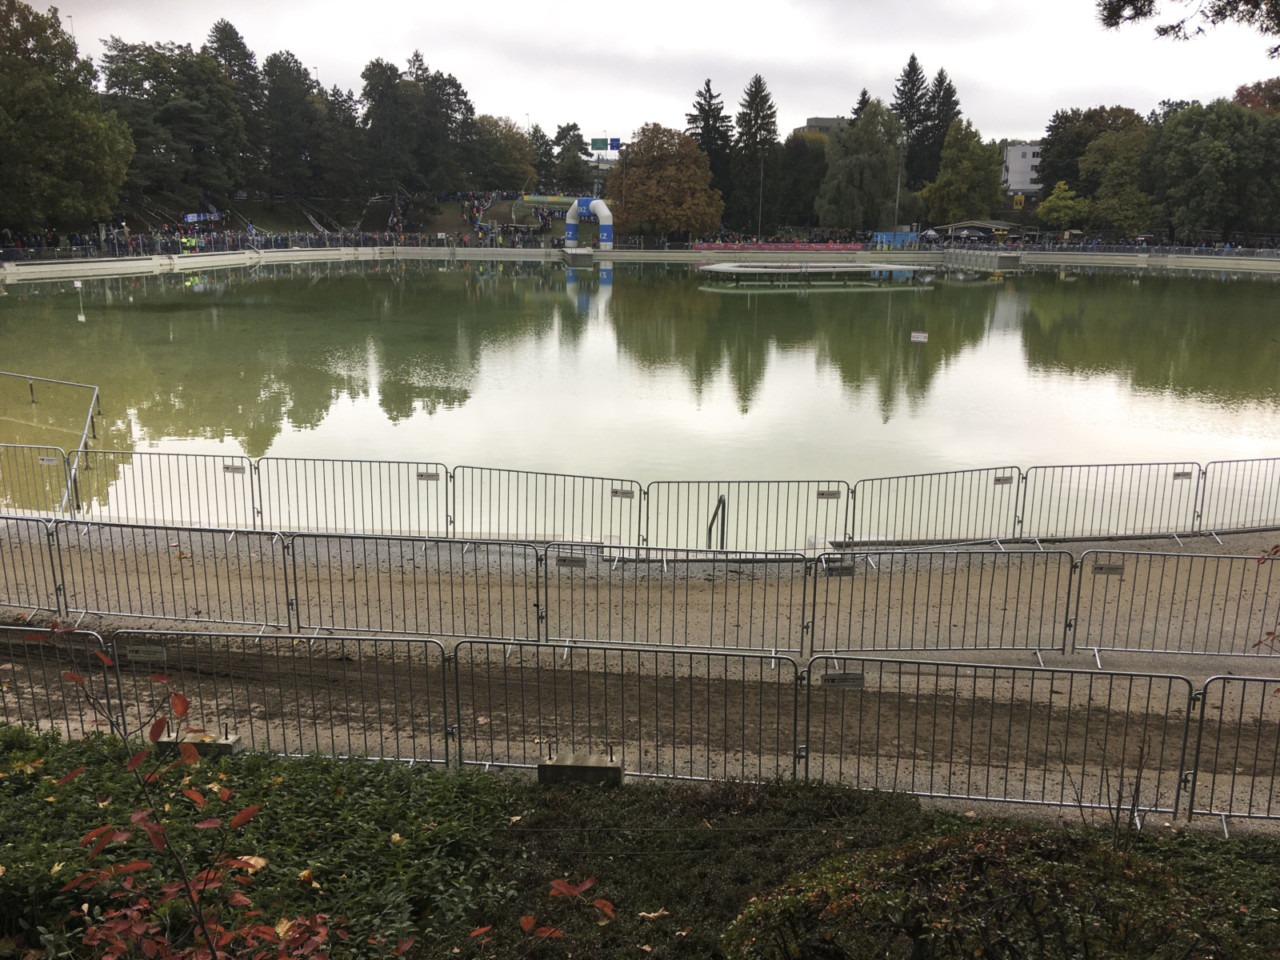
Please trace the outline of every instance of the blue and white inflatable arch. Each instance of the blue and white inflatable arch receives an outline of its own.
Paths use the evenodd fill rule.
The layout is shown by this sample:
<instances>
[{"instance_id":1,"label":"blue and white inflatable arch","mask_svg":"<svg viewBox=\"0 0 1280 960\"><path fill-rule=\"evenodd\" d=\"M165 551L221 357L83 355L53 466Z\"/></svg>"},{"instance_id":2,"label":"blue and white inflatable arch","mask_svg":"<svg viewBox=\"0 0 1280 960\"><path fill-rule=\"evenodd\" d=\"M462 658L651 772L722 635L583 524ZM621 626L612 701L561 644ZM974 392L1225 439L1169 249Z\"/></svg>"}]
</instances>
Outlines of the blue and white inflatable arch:
<instances>
[{"instance_id":1,"label":"blue and white inflatable arch","mask_svg":"<svg viewBox=\"0 0 1280 960\"><path fill-rule=\"evenodd\" d=\"M611 212L603 199L584 197L578 199L568 210L566 214L565 248L573 249L578 247L578 229L580 216L593 215L597 217L599 222L599 250L613 250L613 218Z\"/></svg>"}]
</instances>

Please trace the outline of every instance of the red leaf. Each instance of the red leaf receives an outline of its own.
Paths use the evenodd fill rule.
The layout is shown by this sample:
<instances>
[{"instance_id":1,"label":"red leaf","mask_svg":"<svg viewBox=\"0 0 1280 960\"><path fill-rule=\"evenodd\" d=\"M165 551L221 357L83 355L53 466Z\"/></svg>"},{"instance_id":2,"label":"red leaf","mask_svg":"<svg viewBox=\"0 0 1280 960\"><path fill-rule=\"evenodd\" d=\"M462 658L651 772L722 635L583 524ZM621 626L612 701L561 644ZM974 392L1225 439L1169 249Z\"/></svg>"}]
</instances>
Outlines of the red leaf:
<instances>
[{"instance_id":1,"label":"red leaf","mask_svg":"<svg viewBox=\"0 0 1280 960\"><path fill-rule=\"evenodd\" d=\"M100 659L105 666L109 668L114 667L115 665L111 658L102 651L95 651L96 656Z\"/></svg>"},{"instance_id":2,"label":"red leaf","mask_svg":"<svg viewBox=\"0 0 1280 960\"><path fill-rule=\"evenodd\" d=\"M149 749L143 749L132 756L125 767L127 771L132 772L136 770L149 755Z\"/></svg>"},{"instance_id":3,"label":"red leaf","mask_svg":"<svg viewBox=\"0 0 1280 960\"><path fill-rule=\"evenodd\" d=\"M97 869L80 875L70 881L61 888L59 892L64 892L73 889L86 881L99 875Z\"/></svg>"},{"instance_id":4,"label":"red leaf","mask_svg":"<svg viewBox=\"0 0 1280 960\"><path fill-rule=\"evenodd\" d=\"M233 793L232 789L225 787L221 787L219 795L221 801L225 803L229 800Z\"/></svg>"},{"instance_id":5,"label":"red leaf","mask_svg":"<svg viewBox=\"0 0 1280 960\"><path fill-rule=\"evenodd\" d=\"M199 829L207 829L220 827L222 821L218 818L211 818L199 822L195 824L195 827Z\"/></svg>"},{"instance_id":6,"label":"red leaf","mask_svg":"<svg viewBox=\"0 0 1280 960\"><path fill-rule=\"evenodd\" d=\"M207 801L199 791L192 788L187 788L182 791L183 794L196 803L197 807L201 808L205 805Z\"/></svg>"},{"instance_id":7,"label":"red leaf","mask_svg":"<svg viewBox=\"0 0 1280 960\"><path fill-rule=\"evenodd\" d=\"M575 893L579 895L591 887L596 883L596 878L593 876L586 879L575 888Z\"/></svg>"},{"instance_id":8,"label":"red leaf","mask_svg":"<svg viewBox=\"0 0 1280 960\"><path fill-rule=\"evenodd\" d=\"M86 684L84 678L80 675L70 671L64 671L62 675L63 678L82 685Z\"/></svg>"},{"instance_id":9,"label":"red leaf","mask_svg":"<svg viewBox=\"0 0 1280 960\"><path fill-rule=\"evenodd\" d=\"M472 931L469 935L471 937L475 937L483 934L492 929L492 925L488 925Z\"/></svg>"},{"instance_id":10,"label":"red leaf","mask_svg":"<svg viewBox=\"0 0 1280 960\"><path fill-rule=\"evenodd\" d=\"M410 949L415 941L415 938L409 937L398 942L397 946L392 952L392 956L402 956L406 951Z\"/></svg>"},{"instance_id":11,"label":"red leaf","mask_svg":"<svg viewBox=\"0 0 1280 960\"><path fill-rule=\"evenodd\" d=\"M103 826L96 828L85 835L80 842L80 846L86 846L97 837L110 830L115 829L111 823Z\"/></svg>"},{"instance_id":12,"label":"red leaf","mask_svg":"<svg viewBox=\"0 0 1280 960\"><path fill-rule=\"evenodd\" d=\"M544 938L563 938L564 934L556 928L548 926L544 926L533 931L533 936Z\"/></svg>"},{"instance_id":13,"label":"red leaf","mask_svg":"<svg viewBox=\"0 0 1280 960\"><path fill-rule=\"evenodd\" d=\"M150 817L154 812L154 808L146 808L144 809L135 810L131 815L130 819L133 824L138 824Z\"/></svg>"},{"instance_id":14,"label":"red leaf","mask_svg":"<svg viewBox=\"0 0 1280 960\"><path fill-rule=\"evenodd\" d=\"M548 895L553 896L567 896L571 897L576 895L576 890L568 881L561 879L551 881L551 889Z\"/></svg>"},{"instance_id":15,"label":"red leaf","mask_svg":"<svg viewBox=\"0 0 1280 960\"><path fill-rule=\"evenodd\" d=\"M249 898L238 891L231 894L231 895L228 899L228 903L233 906L248 906L252 904Z\"/></svg>"},{"instance_id":16,"label":"red leaf","mask_svg":"<svg viewBox=\"0 0 1280 960\"><path fill-rule=\"evenodd\" d=\"M232 829L238 829L250 821L259 812L260 808L258 805L252 805L241 810L233 819L230 825Z\"/></svg>"},{"instance_id":17,"label":"red leaf","mask_svg":"<svg viewBox=\"0 0 1280 960\"><path fill-rule=\"evenodd\" d=\"M153 743L158 742L163 734L168 724L168 719L163 716L159 716L152 724L148 734L149 740Z\"/></svg>"},{"instance_id":18,"label":"red leaf","mask_svg":"<svg viewBox=\"0 0 1280 960\"><path fill-rule=\"evenodd\" d=\"M179 748L182 760L186 764L190 766L198 766L200 757L198 751L194 745L188 742L184 741L179 743Z\"/></svg>"},{"instance_id":19,"label":"red leaf","mask_svg":"<svg viewBox=\"0 0 1280 960\"><path fill-rule=\"evenodd\" d=\"M55 783L55 786L60 786L69 782L88 769L84 766L80 766L71 771Z\"/></svg>"},{"instance_id":20,"label":"red leaf","mask_svg":"<svg viewBox=\"0 0 1280 960\"><path fill-rule=\"evenodd\" d=\"M163 684L166 684L170 682L170 677L166 674L154 674L147 677L150 681Z\"/></svg>"},{"instance_id":21,"label":"red leaf","mask_svg":"<svg viewBox=\"0 0 1280 960\"><path fill-rule=\"evenodd\" d=\"M184 695L180 693L173 693L171 696L171 705L174 715L178 718L184 718L188 715L190 704L188 698Z\"/></svg>"},{"instance_id":22,"label":"red leaf","mask_svg":"<svg viewBox=\"0 0 1280 960\"><path fill-rule=\"evenodd\" d=\"M611 919L614 919L614 910L613 906L609 901L602 899L597 899L593 901L593 905Z\"/></svg>"},{"instance_id":23,"label":"red leaf","mask_svg":"<svg viewBox=\"0 0 1280 960\"><path fill-rule=\"evenodd\" d=\"M519 923L523 932L528 933L536 926L536 917L531 915L521 916Z\"/></svg>"}]
</instances>

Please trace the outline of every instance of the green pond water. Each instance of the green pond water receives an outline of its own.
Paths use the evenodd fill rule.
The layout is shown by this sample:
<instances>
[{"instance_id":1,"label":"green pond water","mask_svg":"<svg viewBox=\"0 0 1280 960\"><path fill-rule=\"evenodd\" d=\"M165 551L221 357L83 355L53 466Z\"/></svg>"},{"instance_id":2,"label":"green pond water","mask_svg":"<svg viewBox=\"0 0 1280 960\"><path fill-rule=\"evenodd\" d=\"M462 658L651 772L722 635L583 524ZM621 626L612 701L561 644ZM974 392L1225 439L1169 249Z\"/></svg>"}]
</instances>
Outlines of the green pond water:
<instances>
[{"instance_id":1,"label":"green pond water","mask_svg":"<svg viewBox=\"0 0 1280 960\"><path fill-rule=\"evenodd\" d=\"M925 273L842 288L782 291L717 287L691 267L618 265L609 284L595 271L567 272L557 265L373 263L219 271L208 274L85 281L79 292L70 283L9 285L0 299L0 370L99 385L103 399L95 447L179 452L443 462L637 479L856 479L989 466L1236 459L1280 456L1280 285L1275 281L1043 272L987 281ZM87 411L84 391L38 385L35 405L25 380L0 383L0 442L75 447Z\"/></svg>"}]
</instances>

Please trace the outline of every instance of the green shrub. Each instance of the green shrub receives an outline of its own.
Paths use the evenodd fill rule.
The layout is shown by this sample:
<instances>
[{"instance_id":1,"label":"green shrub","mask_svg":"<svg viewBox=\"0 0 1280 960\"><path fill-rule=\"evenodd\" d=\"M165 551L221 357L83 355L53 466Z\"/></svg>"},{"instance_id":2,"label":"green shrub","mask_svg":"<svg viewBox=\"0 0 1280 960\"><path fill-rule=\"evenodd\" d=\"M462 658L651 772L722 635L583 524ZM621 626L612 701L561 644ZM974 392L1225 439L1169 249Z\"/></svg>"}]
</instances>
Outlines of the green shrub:
<instances>
[{"instance_id":1,"label":"green shrub","mask_svg":"<svg viewBox=\"0 0 1280 960\"><path fill-rule=\"evenodd\" d=\"M1196 889L1181 882L1169 863L1113 849L1107 838L1098 834L992 828L913 841L901 846L839 857L752 902L725 933L726 954L735 960L787 960L810 957L898 958L917 960L982 957L1063 960L1078 958L1142 958L1146 960L1213 958L1237 960L1278 956L1274 933L1252 923L1247 905L1225 900L1214 887Z\"/></svg>"}]
</instances>

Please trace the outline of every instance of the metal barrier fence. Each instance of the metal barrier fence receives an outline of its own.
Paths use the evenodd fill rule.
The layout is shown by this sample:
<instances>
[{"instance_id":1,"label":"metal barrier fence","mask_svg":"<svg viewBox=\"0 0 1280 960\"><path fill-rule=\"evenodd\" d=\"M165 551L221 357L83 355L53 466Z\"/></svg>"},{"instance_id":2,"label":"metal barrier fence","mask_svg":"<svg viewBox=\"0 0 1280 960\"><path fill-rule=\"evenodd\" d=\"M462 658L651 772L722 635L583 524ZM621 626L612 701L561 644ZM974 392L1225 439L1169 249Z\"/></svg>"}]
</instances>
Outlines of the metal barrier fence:
<instances>
[{"instance_id":1,"label":"metal barrier fence","mask_svg":"<svg viewBox=\"0 0 1280 960\"><path fill-rule=\"evenodd\" d=\"M74 506L71 496L67 456L58 448L0 444L0 503L5 513L13 515L30 515L48 518L67 514Z\"/></svg>"},{"instance_id":2,"label":"metal barrier fence","mask_svg":"<svg viewBox=\"0 0 1280 960\"><path fill-rule=\"evenodd\" d=\"M182 636L148 631L119 631L112 639L110 680L116 689L122 723L137 732L172 689L182 691L192 703L184 728L200 739L226 740L238 736L238 746L285 755L318 753L341 757L373 757L434 764L449 763L448 708L442 644L430 639L378 639L338 636L320 640L292 635L187 634ZM169 677L164 685L154 681L156 673Z\"/></svg>"},{"instance_id":3,"label":"metal barrier fence","mask_svg":"<svg viewBox=\"0 0 1280 960\"><path fill-rule=\"evenodd\" d=\"M672 549L715 549L737 551L771 551L822 550L849 539L848 524L849 485L843 481L667 481L650 483L646 489L645 546Z\"/></svg>"},{"instance_id":4,"label":"metal barrier fence","mask_svg":"<svg viewBox=\"0 0 1280 960\"><path fill-rule=\"evenodd\" d=\"M1087 550L1078 562L1063 551L933 550L825 554L811 559L800 554L678 550L562 543L547 545L365 535L281 534L266 531L130 525L0 516L0 606L25 612L211 624L244 629L541 641L562 644L586 642L786 653L801 656L871 652L1014 651L1075 653L1090 650L1101 667L1100 652L1278 657L1280 646L1267 637L1280 623L1280 564L1243 557Z\"/></svg>"},{"instance_id":5,"label":"metal barrier fence","mask_svg":"<svg viewBox=\"0 0 1280 960\"><path fill-rule=\"evenodd\" d=\"M642 490L637 481L464 466L453 470L455 536L470 539L525 540L540 542L561 540L624 544L639 543Z\"/></svg>"},{"instance_id":6,"label":"metal barrier fence","mask_svg":"<svg viewBox=\"0 0 1280 960\"><path fill-rule=\"evenodd\" d=\"M759 780L795 776L799 694L798 667L792 659L754 654L576 645L561 649L540 645L463 641L455 649L460 763L528 767L552 756L592 755L610 758L631 775L678 778Z\"/></svg>"},{"instance_id":7,"label":"metal barrier fence","mask_svg":"<svg viewBox=\"0 0 1280 960\"><path fill-rule=\"evenodd\" d=\"M535 640L539 638L539 553L527 544L383 537L300 534L289 539L292 562L291 581L295 622L299 630L391 633Z\"/></svg>"},{"instance_id":8,"label":"metal barrier fence","mask_svg":"<svg viewBox=\"0 0 1280 960\"><path fill-rule=\"evenodd\" d=\"M241 456L80 450L70 458L75 479L76 516L107 522L252 529L260 526L255 505L253 460Z\"/></svg>"},{"instance_id":9,"label":"metal barrier fence","mask_svg":"<svg viewBox=\"0 0 1280 960\"><path fill-rule=\"evenodd\" d=\"M63 611L70 614L135 617L192 622L287 628L290 622L281 536L254 530L205 529L62 521L54 524L56 567L59 573Z\"/></svg>"},{"instance_id":10,"label":"metal barrier fence","mask_svg":"<svg viewBox=\"0 0 1280 960\"><path fill-rule=\"evenodd\" d=\"M1216 461L1207 464L1201 484L1198 530L1221 533L1280 526L1280 459Z\"/></svg>"},{"instance_id":11,"label":"metal barrier fence","mask_svg":"<svg viewBox=\"0 0 1280 960\"><path fill-rule=\"evenodd\" d=\"M62 612L62 595L61 582L54 565L56 553L53 543L53 523L34 518L0 517L0 606L13 607L31 614L42 612L57 614Z\"/></svg>"},{"instance_id":12,"label":"metal barrier fence","mask_svg":"<svg viewBox=\"0 0 1280 960\"><path fill-rule=\"evenodd\" d=\"M1069 553L1030 551L1004 552L934 552L831 554L821 556L813 569L812 652L983 650L1065 650L1073 558Z\"/></svg>"},{"instance_id":13,"label":"metal barrier fence","mask_svg":"<svg viewBox=\"0 0 1280 960\"><path fill-rule=\"evenodd\" d=\"M1110 674L1054 669L828 657L811 661L808 674L807 777L862 788L906 792L925 796L1125 810L1131 798L1139 811L1177 813L1187 740L1191 684L1184 677L1138 674Z\"/></svg>"},{"instance_id":14,"label":"metal barrier fence","mask_svg":"<svg viewBox=\"0 0 1280 960\"><path fill-rule=\"evenodd\" d=\"M1280 651L1262 641L1280 620L1280 563L1260 563L1254 557L1244 557L1087 551L1081 555L1073 637L1075 649L1145 652L1149 653L1276 656Z\"/></svg>"},{"instance_id":15,"label":"metal barrier fence","mask_svg":"<svg viewBox=\"0 0 1280 960\"><path fill-rule=\"evenodd\" d=\"M452 469L434 462L266 458L148 452L80 451L69 458L58 449L0 445L0 504L6 511L57 519L78 514L103 521L534 542L582 542L677 549L804 552L811 556L856 546L980 541L1057 540L1206 534L1280 527L1280 459L1184 463L995 468L847 481L658 481L642 487L639 481L465 466Z\"/></svg>"},{"instance_id":16,"label":"metal barrier fence","mask_svg":"<svg viewBox=\"0 0 1280 960\"><path fill-rule=\"evenodd\" d=\"M25 725L42 731L55 730L68 739L84 737L88 733L109 729L109 722L95 716L83 697L78 685L63 675L70 672L95 685L96 692L110 703L113 693L104 661L97 655L109 649L98 634L87 631L70 631L20 626L0 626L0 722Z\"/></svg>"},{"instance_id":17,"label":"metal barrier fence","mask_svg":"<svg viewBox=\"0 0 1280 960\"><path fill-rule=\"evenodd\" d=\"M803 668L791 657L756 653L590 644L562 646L516 641L462 640L450 649L431 639L120 631L106 644L96 633L0 625L0 721L81 737L100 729L138 737L175 689L189 697L192 711L174 735L276 753L382 758L443 765L531 767L548 759L603 758L633 776L691 779L804 779L935 797L1179 816L1280 819L1280 678L1211 677L1198 692L1180 676L839 656L816 657ZM77 677L98 697L104 712L91 710Z\"/></svg>"},{"instance_id":18,"label":"metal barrier fence","mask_svg":"<svg viewBox=\"0 0 1280 960\"><path fill-rule=\"evenodd\" d=\"M451 479L448 469L443 464L422 462L356 461L328 459L262 458L256 463L260 520L264 528L298 531L444 537L450 536Z\"/></svg>"},{"instance_id":19,"label":"metal barrier fence","mask_svg":"<svg viewBox=\"0 0 1280 960\"><path fill-rule=\"evenodd\" d=\"M1035 467L1025 472L1025 486L1020 537L1026 539L1101 539L1193 533L1196 529L1197 482L1201 472L1198 463L1160 463Z\"/></svg>"},{"instance_id":20,"label":"metal barrier fence","mask_svg":"<svg viewBox=\"0 0 1280 960\"><path fill-rule=\"evenodd\" d=\"M543 609L547 619L545 639L554 642L597 642L802 652L806 611L805 592L806 560L800 555L636 548L621 550L583 545L552 544L547 547Z\"/></svg>"},{"instance_id":21,"label":"metal barrier fence","mask_svg":"<svg viewBox=\"0 0 1280 960\"><path fill-rule=\"evenodd\" d=\"M852 529L859 543L934 543L952 541L1012 540L1018 536L1018 510L1024 476L1016 466L987 469L861 480L854 485Z\"/></svg>"},{"instance_id":22,"label":"metal barrier fence","mask_svg":"<svg viewBox=\"0 0 1280 960\"><path fill-rule=\"evenodd\" d=\"M1276 778L1280 768L1280 680L1273 678L1211 677L1199 696L1199 720L1194 747L1189 815L1274 819L1280 817L1280 786Z\"/></svg>"}]
</instances>

